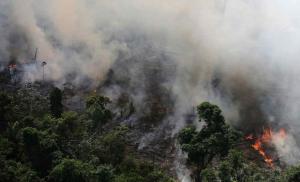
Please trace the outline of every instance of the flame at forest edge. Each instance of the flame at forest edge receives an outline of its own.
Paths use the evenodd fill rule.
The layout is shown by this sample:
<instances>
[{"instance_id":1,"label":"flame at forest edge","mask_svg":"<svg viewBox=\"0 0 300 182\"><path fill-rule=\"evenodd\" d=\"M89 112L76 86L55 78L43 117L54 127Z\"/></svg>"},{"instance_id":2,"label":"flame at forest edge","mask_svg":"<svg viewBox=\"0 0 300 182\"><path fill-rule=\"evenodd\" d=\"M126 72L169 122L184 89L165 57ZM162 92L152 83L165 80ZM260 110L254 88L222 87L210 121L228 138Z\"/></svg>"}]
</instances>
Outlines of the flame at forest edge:
<instances>
[{"instance_id":1,"label":"flame at forest edge","mask_svg":"<svg viewBox=\"0 0 300 182\"><path fill-rule=\"evenodd\" d=\"M270 146L273 144L273 140L275 139L279 139L284 141L286 139L287 133L286 135L286 130L283 128L276 132L273 131L269 128L265 129L264 128L262 135L258 137L254 137L254 135L252 134L246 136L245 139L247 140L254 141L254 143L250 146L259 153L263 158L267 165L271 167L272 169L274 166L273 160L272 156L268 155L266 152L265 146Z\"/></svg>"}]
</instances>

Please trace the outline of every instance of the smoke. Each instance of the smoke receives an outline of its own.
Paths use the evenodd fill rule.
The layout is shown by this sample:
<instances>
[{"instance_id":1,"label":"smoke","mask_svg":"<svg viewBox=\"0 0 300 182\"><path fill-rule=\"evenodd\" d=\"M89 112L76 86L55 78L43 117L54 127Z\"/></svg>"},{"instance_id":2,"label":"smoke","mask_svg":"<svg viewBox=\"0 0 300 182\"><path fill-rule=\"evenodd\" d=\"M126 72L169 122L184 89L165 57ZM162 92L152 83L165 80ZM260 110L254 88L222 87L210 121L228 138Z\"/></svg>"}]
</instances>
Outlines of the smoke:
<instances>
[{"instance_id":1,"label":"smoke","mask_svg":"<svg viewBox=\"0 0 300 182\"><path fill-rule=\"evenodd\" d=\"M119 94L124 91L131 95L137 108L145 112L147 98L154 97L163 102L170 102L164 105L173 109L163 118L174 126L173 134L185 125L185 115L193 110L196 105L207 100L219 105L222 109L228 122L246 132L256 132L265 125L286 126L291 127L290 140L286 144L290 151L299 151L299 139L295 137L300 133L299 121L300 117L299 85L300 77L299 53L300 41L300 2L293 0L250 0L150 0L117 0L113 1L103 0L29 0L25 2L20 0L0 0L0 68L5 67L13 58L20 63L30 64L35 48L39 48L38 60L48 62L45 67L46 79L62 84L68 81L77 85L88 83L91 88L115 78L112 83L107 83L106 93ZM42 80L41 74L33 72L31 66L23 66L29 75L23 81ZM278 150L284 157L286 153L279 148ZM291 160L281 159L289 164ZM299 161L299 156L292 161Z\"/></svg>"},{"instance_id":2,"label":"smoke","mask_svg":"<svg viewBox=\"0 0 300 182\"><path fill-rule=\"evenodd\" d=\"M295 165L299 163L300 162L294 159L299 159L300 155L299 152L300 152L299 148L295 148L294 146L297 146L297 141L296 143L295 137L290 134L289 133L283 136L283 133L276 133L273 137L272 141L276 148L279 154L279 159L291 165Z\"/></svg>"}]
</instances>

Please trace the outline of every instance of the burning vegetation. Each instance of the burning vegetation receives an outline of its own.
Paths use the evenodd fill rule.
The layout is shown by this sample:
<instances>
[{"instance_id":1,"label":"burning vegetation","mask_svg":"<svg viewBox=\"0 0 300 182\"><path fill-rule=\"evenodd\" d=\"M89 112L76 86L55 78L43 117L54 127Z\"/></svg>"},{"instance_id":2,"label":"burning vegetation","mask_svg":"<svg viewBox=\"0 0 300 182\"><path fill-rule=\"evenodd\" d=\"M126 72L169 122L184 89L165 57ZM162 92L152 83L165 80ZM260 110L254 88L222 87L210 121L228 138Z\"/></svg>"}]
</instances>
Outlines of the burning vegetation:
<instances>
[{"instance_id":1,"label":"burning vegetation","mask_svg":"<svg viewBox=\"0 0 300 182\"><path fill-rule=\"evenodd\" d=\"M78 1L60 0L44 1L32 0L25 3L20 0L0 0L0 132L0 181L66 182L70 181L97 182L160 182L187 181L203 182L218 181L257 181L300 182L300 167L289 170L290 166L297 165L300 160L300 144L298 124L300 110L299 93L299 75L298 52L300 25L295 15L298 10L290 14L272 1L230 1L192 0L188 1L172 0L161 1L119 0L113 3L109 1ZM39 47L42 60L38 59L38 49L33 53L33 47ZM287 127L265 127L273 124Z\"/></svg>"},{"instance_id":2,"label":"burning vegetation","mask_svg":"<svg viewBox=\"0 0 300 182\"><path fill-rule=\"evenodd\" d=\"M20 168L34 174L37 182L43 180L68 182L69 178L66 174L73 175L78 169L80 172L79 177L84 182L89 182L102 177L102 172L109 177L107 182L123 182L133 178L133 181L148 182L172 182L176 179L183 179L176 175L176 169L172 168L175 157L173 143L176 138L166 138L166 128L161 129L162 136L151 136L156 139L147 141L139 139L146 135L149 130L154 128L153 123L163 121L161 114L168 115L167 110L162 108L175 108L164 103L170 98L159 92L165 91L156 85L156 91L150 91L152 94L147 99L151 104L145 104L151 111L141 113L129 95L123 94L113 100L98 94L105 93L100 89L96 92L92 90L81 95L86 102L79 111L67 105L67 100L74 95L78 95L76 88L52 89L52 85L32 83L31 87L22 89L16 87L12 92L4 92L0 94L0 105L7 110L1 110L2 121L6 124L0 127L4 134L0 139L7 142L13 148L6 152L6 143L0 143L0 150L3 154L3 162L5 166L1 170L2 178L6 180L10 178L7 174L11 166L9 161L20 162L17 157L19 153L12 153L17 148L21 148L25 156L21 160L27 161ZM297 168L292 168L292 172L283 168L281 172L276 174L277 164L277 156L274 152L274 142L285 142L288 134L286 129L282 128L277 130L270 128L266 128L260 133L253 133L243 137L242 133L228 124L219 107L205 101L197 107L198 118L203 127L199 130L193 126L182 129L178 135L178 139L182 150L187 153L187 164L192 180L197 182L208 181L267 181L274 178L276 182L288 181L295 182L287 179L294 178L298 173ZM263 165L255 159L246 158L249 149L259 157L267 165ZM248 144L246 149L239 148L237 144L246 142ZM75 171L59 171L71 165ZM54 143L50 150L42 144ZM11 138L6 136L14 136L16 131L21 138ZM36 143L31 142L31 137L35 137ZM11 181L20 181L18 176ZM20 144L13 143L12 139L20 142ZM51 158L58 153L62 156ZM25 173L20 177L27 177ZM142 124L148 127L143 129ZM31 117L26 117L29 112ZM145 116L150 116L146 121ZM21 169L16 168L16 173ZM154 86L148 86L149 90ZM146 147L140 147L143 143ZM150 107L154 105L160 107ZM47 93L52 90L50 95Z\"/></svg>"},{"instance_id":3,"label":"burning vegetation","mask_svg":"<svg viewBox=\"0 0 300 182\"><path fill-rule=\"evenodd\" d=\"M250 134L245 137L245 139L251 142L251 147L259 153L262 157L265 162L269 167L274 168L274 157L272 157L272 155L267 152L270 148L274 148L274 140L281 140L283 143L287 136L286 131L284 128L280 128L279 131L275 131L270 128L265 128L267 129L263 129L262 134L255 136L254 134Z\"/></svg>"}]
</instances>

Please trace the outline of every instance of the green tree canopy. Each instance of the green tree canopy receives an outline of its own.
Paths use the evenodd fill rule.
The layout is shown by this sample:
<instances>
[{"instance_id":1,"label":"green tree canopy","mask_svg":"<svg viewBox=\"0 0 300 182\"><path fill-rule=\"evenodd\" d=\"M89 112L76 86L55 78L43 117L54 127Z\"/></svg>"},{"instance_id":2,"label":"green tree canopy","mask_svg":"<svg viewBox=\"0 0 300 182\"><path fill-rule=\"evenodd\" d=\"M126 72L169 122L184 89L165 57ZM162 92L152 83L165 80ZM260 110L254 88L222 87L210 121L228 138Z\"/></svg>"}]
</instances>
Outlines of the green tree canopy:
<instances>
[{"instance_id":1,"label":"green tree canopy","mask_svg":"<svg viewBox=\"0 0 300 182\"><path fill-rule=\"evenodd\" d=\"M300 166L292 166L294 167L290 167L285 173L284 180L288 182L299 182L300 180Z\"/></svg>"},{"instance_id":2,"label":"green tree canopy","mask_svg":"<svg viewBox=\"0 0 300 182\"><path fill-rule=\"evenodd\" d=\"M49 177L49 182L90 182L92 178L92 175L93 167L90 165L81 161L73 159L63 159L61 163L54 167L54 169L50 172Z\"/></svg>"},{"instance_id":3,"label":"green tree canopy","mask_svg":"<svg viewBox=\"0 0 300 182\"><path fill-rule=\"evenodd\" d=\"M192 164L196 166L196 170L194 172L194 177L196 181L201 181L201 171L207 167L214 157L223 157L227 155L229 150L233 145L239 138L239 134L227 125L221 111L218 106L211 104L207 102L204 102L197 107L199 122L205 122L203 127L198 133L195 127L193 126L185 128L179 133L179 141L182 147L183 151L187 152L188 156L188 161Z\"/></svg>"},{"instance_id":4,"label":"green tree canopy","mask_svg":"<svg viewBox=\"0 0 300 182\"><path fill-rule=\"evenodd\" d=\"M6 129L7 126L9 121L12 107L12 102L13 102L12 98L8 94L4 92L0 92L0 131Z\"/></svg>"},{"instance_id":5,"label":"green tree canopy","mask_svg":"<svg viewBox=\"0 0 300 182\"><path fill-rule=\"evenodd\" d=\"M53 134L51 134L46 131L40 131L35 128L27 127L23 129L23 141L25 152L27 155L31 163L33 168L37 170L42 176L47 174L47 171L52 167L52 163L55 158L54 157L54 153L59 149L57 143L57 136Z\"/></svg>"},{"instance_id":6,"label":"green tree canopy","mask_svg":"<svg viewBox=\"0 0 300 182\"><path fill-rule=\"evenodd\" d=\"M50 109L51 113L54 117L59 118L61 115L63 111L62 98L62 91L58 88L56 87L51 91L50 96Z\"/></svg>"},{"instance_id":7,"label":"green tree canopy","mask_svg":"<svg viewBox=\"0 0 300 182\"><path fill-rule=\"evenodd\" d=\"M100 127L100 128L107 122L112 118L112 114L110 110L107 108L107 104L108 104L111 102L109 98L102 96L96 95L94 95L87 98L86 105L87 109L86 110L89 117L93 120L94 126L95 127L101 126Z\"/></svg>"}]
</instances>

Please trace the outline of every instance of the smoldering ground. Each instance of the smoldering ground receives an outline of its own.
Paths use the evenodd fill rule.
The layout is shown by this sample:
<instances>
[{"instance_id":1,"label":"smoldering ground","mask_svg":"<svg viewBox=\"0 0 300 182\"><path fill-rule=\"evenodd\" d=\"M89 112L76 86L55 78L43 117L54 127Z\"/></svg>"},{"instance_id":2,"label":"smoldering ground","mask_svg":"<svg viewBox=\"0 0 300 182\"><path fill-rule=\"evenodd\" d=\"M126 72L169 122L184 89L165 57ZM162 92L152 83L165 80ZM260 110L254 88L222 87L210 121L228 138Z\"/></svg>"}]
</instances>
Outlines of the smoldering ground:
<instances>
[{"instance_id":1,"label":"smoldering ground","mask_svg":"<svg viewBox=\"0 0 300 182\"><path fill-rule=\"evenodd\" d=\"M254 132L267 125L288 125L292 145L288 147L290 151L298 151L299 116L299 75L300 19L299 2L295 0L280 1L254 0L169 0L163 1L130 0L102 1L90 0L29 0L25 2L20 0L1 0L0 5L0 60L2 70L13 59L20 63L32 58L35 48L39 47L39 59L47 60L46 79L55 81L59 86L69 80L69 75L73 75L71 81L78 86L89 79L92 88L110 79L112 71L117 81L106 84L106 93L117 94L125 90L131 95L137 108L147 108L138 106L152 95L165 94L169 97L161 97L160 101L172 109L163 119L173 126L173 134L185 125L185 115L193 110L196 105L207 100L220 105L229 123L248 132ZM291 164L298 163L300 158L295 156L281 158ZM40 74L30 74L30 81L42 79Z\"/></svg>"}]
</instances>

